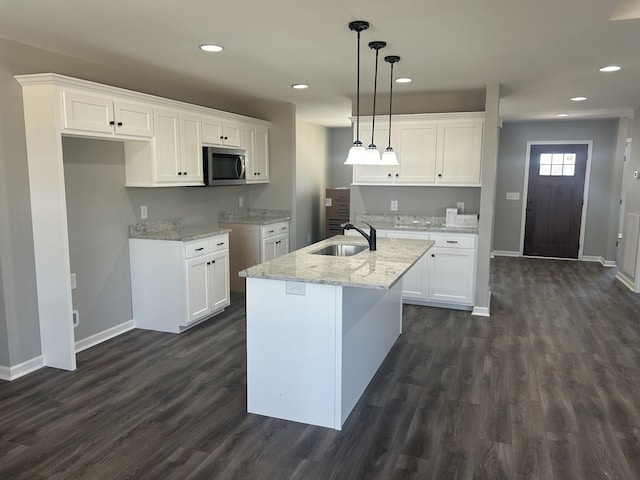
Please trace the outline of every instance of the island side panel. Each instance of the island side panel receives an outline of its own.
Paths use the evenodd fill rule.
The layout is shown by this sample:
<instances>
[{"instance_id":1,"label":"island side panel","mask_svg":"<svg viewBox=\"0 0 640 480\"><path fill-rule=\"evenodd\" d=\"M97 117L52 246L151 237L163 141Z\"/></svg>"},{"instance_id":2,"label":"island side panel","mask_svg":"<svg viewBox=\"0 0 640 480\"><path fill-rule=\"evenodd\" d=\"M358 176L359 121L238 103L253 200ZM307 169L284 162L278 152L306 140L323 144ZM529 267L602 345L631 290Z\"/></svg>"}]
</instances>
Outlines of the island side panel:
<instances>
[{"instance_id":1,"label":"island side panel","mask_svg":"<svg viewBox=\"0 0 640 480\"><path fill-rule=\"evenodd\" d=\"M247 324L247 411L252 413L326 427L340 429L341 425L340 411L335 408L340 394L340 379L335 377L340 374L341 339L339 322L342 287L304 283L304 295L286 294L286 281L252 278L247 278L246 310Z\"/></svg>"},{"instance_id":2,"label":"island side panel","mask_svg":"<svg viewBox=\"0 0 640 480\"><path fill-rule=\"evenodd\" d=\"M390 290L362 289L344 287L343 292L342 319L342 425L344 423L402 331L402 282L398 281Z\"/></svg>"}]
</instances>

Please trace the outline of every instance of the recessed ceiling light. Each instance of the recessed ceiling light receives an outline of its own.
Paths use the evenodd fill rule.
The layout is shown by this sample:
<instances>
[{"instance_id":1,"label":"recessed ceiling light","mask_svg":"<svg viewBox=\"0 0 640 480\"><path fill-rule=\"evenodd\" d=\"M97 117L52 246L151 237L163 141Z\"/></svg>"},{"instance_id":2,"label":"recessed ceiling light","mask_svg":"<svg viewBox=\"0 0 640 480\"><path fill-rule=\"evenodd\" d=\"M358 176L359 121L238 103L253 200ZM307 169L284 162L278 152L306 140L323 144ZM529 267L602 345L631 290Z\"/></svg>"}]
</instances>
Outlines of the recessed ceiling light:
<instances>
[{"instance_id":1,"label":"recessed ceiling light","mask_svg":"<svg viewBox=\"0 0 640 480\"><path fill-rule=\"evenodd\" d=\"M615 72L621 70L621 66L611 65L610 66L606 66L599 69L600 72Z\"/></svg>"},{"instance_id":2,"label":"recessed ceiling light","mask_svg":"<svg viewBox=\"0 0 640 480\"><path fill-rule=\"evenodd\" d=\"M291 84L292 88L297 89L307 89L309 86L306 84Z\"/></svg>"},{"instance_id":3,"label":"recessed ceiling light","mask_svg":"<svg viewBox=\"0 0 640 480\"><path fill-rule=\"evenodd\" d=\"M574 96L576 97L572 97L570 100L575 102L579 102L587 100L587 97L585 96Z\"/></svg>"},{"instance_id":4,"label":"recessed ceiling light","mask_svg":"<svg viewBox=\"0 0 640 480\"><path fill-rule=\"evenodd\" d=\"M398 78L394 81L397 83L408 83L412 82L412 79L407 77L400 77L402 78Z\"/></svg>"},{"instance_id":5,"label":"recessed ceiling light","mask_svg":"<svg viewBox=\"0 0 640 480\"><path fill-rule=\"evenodd\" d=\"M567 117L570 115L567 113L559 113L555 116L560 117Z\"/></svg>"},{"instance_id":6,"label":"recessed ceiling light","mask_svg":"<svg viewBox=\"0 0 640 480\"><path fill-rule=\"evenodd\" d=\"M199 46L199 48L204 51L209 52L219 52L223 50L225 48L219 45L211 44L204 44Z\"/></svg>"}]
</instances>

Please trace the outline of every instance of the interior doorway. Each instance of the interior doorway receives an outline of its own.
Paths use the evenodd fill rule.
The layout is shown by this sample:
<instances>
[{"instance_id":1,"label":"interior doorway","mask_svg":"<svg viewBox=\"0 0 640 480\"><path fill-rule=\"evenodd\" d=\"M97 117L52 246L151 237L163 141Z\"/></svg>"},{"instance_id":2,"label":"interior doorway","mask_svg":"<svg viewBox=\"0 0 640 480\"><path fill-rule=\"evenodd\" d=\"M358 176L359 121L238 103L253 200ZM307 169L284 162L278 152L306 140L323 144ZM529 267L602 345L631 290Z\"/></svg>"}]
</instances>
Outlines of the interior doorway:
<instances>
[{"instance_id":1,"label":"interior doorway","mask_svg":"<svg viewBox=\"0 0 640 480\"><path fill-rule=\"evenodd\" d=\"M586 183L590 143L578 143L564 143L533 144L529 146L528 179L526 183L527 193L525 202L523 250L523 255L559 258L578 259L580 255L584 206L586 202Z\"/></svg>"}]
</instances>

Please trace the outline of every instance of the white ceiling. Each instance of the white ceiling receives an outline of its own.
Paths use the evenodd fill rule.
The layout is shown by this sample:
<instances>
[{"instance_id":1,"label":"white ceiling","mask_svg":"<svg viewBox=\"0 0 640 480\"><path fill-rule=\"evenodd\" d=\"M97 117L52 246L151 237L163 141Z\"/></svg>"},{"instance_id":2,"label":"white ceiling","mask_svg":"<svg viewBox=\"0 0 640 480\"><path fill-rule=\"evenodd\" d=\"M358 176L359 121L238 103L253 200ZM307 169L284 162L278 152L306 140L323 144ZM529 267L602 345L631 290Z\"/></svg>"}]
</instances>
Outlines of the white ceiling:
<instances>
[{"instance_id":1,"label":"white ceiling","mask_svg":"<svg viewBox=\"0 0 640 480\"><path fill-rule=\"evenodd\" d=\"M560 112L570 113L570 118L629 116L640 103L640 19L608 20L620 4L617 16L636 18L639 0L381 0L328 0L312 2L301 0L227 0L0 0L0 37L122 69L206 89L236 98L279 100L295 103L302 119L329 126L349 125L350 97L355 95L356 34L348 29L349 20L368 20L372 28L362 33L362 93L372 92L374 52L365 45L372 40L385 40L388 45L379 55L400 55L402 60L395 66L396 76L410 76L415 82L394 87L394 94L483 89L486 84L502 83L501 115L505 120L550 119ZM224 53L205 54L196 47L205 42L225 45ZM389 66L381 61L379 83L382 93L388 90ZM599 74L598 67L616 63L624 68L619 73ZM308 91L292 90L291 83L309 83ZM578 94L590 97L586 102L574 103L568 99Z\"/></svg>"}]
</instances>

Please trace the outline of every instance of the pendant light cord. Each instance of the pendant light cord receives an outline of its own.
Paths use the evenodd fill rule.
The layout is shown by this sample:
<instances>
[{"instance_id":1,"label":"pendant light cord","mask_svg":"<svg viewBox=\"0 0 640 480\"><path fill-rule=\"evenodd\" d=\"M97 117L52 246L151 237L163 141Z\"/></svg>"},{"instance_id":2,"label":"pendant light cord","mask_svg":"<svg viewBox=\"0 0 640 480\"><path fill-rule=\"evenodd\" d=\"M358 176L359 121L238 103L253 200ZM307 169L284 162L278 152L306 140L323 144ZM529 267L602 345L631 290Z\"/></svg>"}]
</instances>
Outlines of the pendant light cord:
<instances>
[{"instance_id":1,"label":"pendant light cord","mask_svg":"<svg viewBox=\"0 0 640 480\"><path fill-rule=\"evenodd\" d=\"M359 137L359 128L360 106L360 41L361 33L359 29L357 32L357 85L356 116L357 114L356 123L357 123L356 130L356 143L361 144Z\"/></svg>"},{"instance_id":2,"label":"pendant light cord","mask_svg":"<svg viewBox=\"0 0 640 480\"><path fill-rule=\"evenodd\" d=\"M375 72L374 81L374 88L373 109L372 130L372 134L371 143L370 147L375 147L374 140L375 125L376 103L377 82L378 64L379 48L376 48Z\"/></svg>"},{"instance_id":3,"label":"pendant light cord","mask_svg":"<svg viewBox=\"0 0 640 480\"><path fill-rule=\"evenodd\" d=\"M393 86L393 72L394 64L395 63L391 62L391 68L390 87L390 91L389 112L389 124L388 143L388 147L392 146L391 145L391 131L392 109L392 102L393 94L392 96Z\"/></svg>"}]
</instances>

